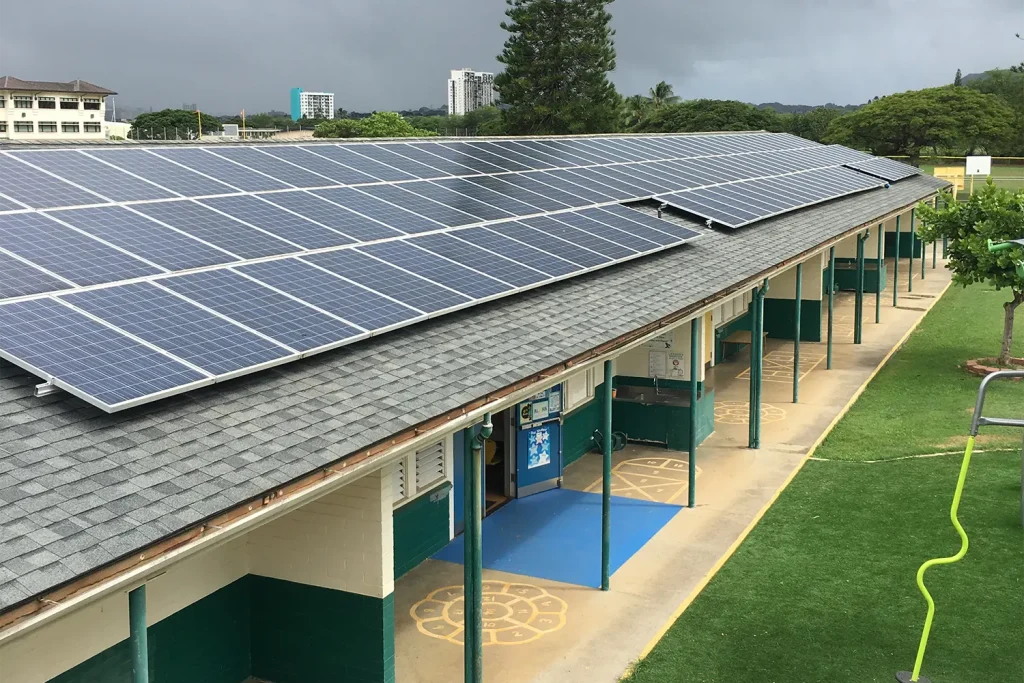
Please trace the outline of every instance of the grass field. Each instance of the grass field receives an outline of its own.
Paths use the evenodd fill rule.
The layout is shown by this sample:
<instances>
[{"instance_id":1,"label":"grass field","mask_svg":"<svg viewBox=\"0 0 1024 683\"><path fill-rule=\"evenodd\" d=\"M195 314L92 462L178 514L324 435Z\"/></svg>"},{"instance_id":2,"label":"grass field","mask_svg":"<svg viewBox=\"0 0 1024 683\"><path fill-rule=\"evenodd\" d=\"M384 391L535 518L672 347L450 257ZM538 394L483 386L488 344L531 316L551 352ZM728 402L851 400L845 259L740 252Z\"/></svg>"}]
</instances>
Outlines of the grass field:
<instances>
[{"instance_id":1,"label":"grass field","mask_svg":"<svg viewBox=\"0 0 1024 683\"><path fill-rule=\"evenodd\" d=\"M914 459L905 457L961 448L978 384L955 367L968 358L992 354L998 347L1003 294L977 286L950 290L862 396L806 466L724 567L629 678L632 683L812 683L868 683L893 681L895 671L912 667L925 607L913 579L923 559L955 552L960 544L947 516L960 461L958 454ZM1015 682L1024 679L1024 537L1020 525L1021 433L984 437L981 449L1012 447L1012 451L980 453L973 462L959 515L971 538L970 552L960 564L930 570L927 580L937 601L937 615L923 671L935 683ZM992 395L987 414L1024 414L1024 385L1004 386Z\"/></svg>"},{"instance_id":2,"label":"grass field","mask_svg":"<svg viewBox=\"0 0 1024 683\"><path fill-rule=\"evenodd\" d=\"M996 185L1008 189L1019 189L1024 188L1024 164L1019 165L993 165L992 170L992 178ZM930 175L934 174L935 165L922 164L920 168L922 172ZM975 178L975 185L976 189L985 182L983 178ZM970 186L970 180L968 179L965 186L965 192L969 190ZM949 163L950 166L958 165L963 167L962 159L959 164Z\"/></svg>"}]
</instances>

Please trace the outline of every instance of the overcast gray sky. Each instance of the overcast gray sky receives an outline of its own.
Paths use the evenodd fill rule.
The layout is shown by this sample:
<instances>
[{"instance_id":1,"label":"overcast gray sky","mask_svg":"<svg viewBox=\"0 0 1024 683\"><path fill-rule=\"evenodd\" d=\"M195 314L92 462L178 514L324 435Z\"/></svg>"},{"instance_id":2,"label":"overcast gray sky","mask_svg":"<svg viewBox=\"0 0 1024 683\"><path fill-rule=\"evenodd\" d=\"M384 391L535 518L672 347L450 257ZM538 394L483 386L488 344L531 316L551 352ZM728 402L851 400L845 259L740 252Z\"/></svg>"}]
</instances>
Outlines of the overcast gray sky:
<instances>
[{"instance_id":1,"label":"overcast gray sky","mask_svg":"<svg viewBox=\"0 0 1024 683\"><path fill-rule=\"evenodd\" d=\"M88 80L120 92L119 104L160 108L194 102L215 114L288 108L288 89L294 86L336 92L336 104L350 110L399 109L442 104L449 69L463 67L495 71L505 33L498 26L505 8L504 0L291 0L177 0L171 3L148 0L47 0L44 14L35 2L0 1L0 74L35 80ZM1024 43L1013 36L1024 31L1024 0L715 0L711 2L668 0L619 0L611 4L619 67L612 76L622 94L640 93L659 80L668 80L685 99L701 97L811 104L862 102L876 95L949 83L958 67L966 74L1020 62L1024 57Z\"/></svg>"}]
</instances>

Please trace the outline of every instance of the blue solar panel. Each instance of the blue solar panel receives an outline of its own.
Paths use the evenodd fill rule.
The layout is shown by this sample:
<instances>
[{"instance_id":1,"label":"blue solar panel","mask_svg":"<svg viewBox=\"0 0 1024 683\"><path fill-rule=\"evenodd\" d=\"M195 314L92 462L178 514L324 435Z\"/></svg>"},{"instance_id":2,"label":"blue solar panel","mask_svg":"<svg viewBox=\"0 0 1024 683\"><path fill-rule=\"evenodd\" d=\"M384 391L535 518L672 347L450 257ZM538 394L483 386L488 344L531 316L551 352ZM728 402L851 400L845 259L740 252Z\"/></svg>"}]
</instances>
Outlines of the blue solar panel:
<instances>
[{"instance_id":1,"label":"blue solar panel","mask_svg":"<svg viewBox=\"0 0 1024 683\"><path fill-rule=\"evenodd\" d=\"M92 235L140 256L168 270L180 270L226 263L237 259L228 253L158 223L127 208L116 206L104 206L68 210L53 213L54 217Z\"/></svg>"},{"instance_id":2,"label":"blue solar panel","mask_svg":"<svg viewBox=\"0 0 1024 683\"><path fill-rule=\"evenodd\" d=\"M100 149L89 151L85 153L136 174L172 191L187 196L200 196L230 193L238 191L236 188L175 164L144 149L120 149L110 150Z\"/></svg>"},{"instance_id":3,"label":"blue solar panel","mask_svg":"<svg viewBox=\"0 0 1024 683\"><path fill-rule=\"evenodd\" d=\"M63 295L62 299L103 320L215 375L225 374L277 360L292 355L290 351L225 320L149 283L142 282Z\"/></svg>"},{"instance_id":4,"label":"blue solar panel","mask_svg":"<svg viewBox=\"0 0 1024 683\"><path fill-rule=\"evenodd\" d=\"M518 149L507 141L493 142L482 141L464 143L472 148L488 155L487 160L493 157L505 163L511 161L523 167L536 170L553 168L557 166L547 161L541 160L526 154L524 150Z\"/></svg>"},{"instance_id":5,"label":"blue solar panel","mask_svg":"<svg viewBox=\"0 0 1024 683\"><path fill-rule=\"evenodd\" d=\"M245 191L254 191L280 189L290 187L286 183L241 166L200 148L160 148L149 152L180 164L188 168L210 176Z\"/></svg>"},{"instance_id":6,"label":"blue solar panel","mask_svg":"<svg viewBox=\"0 0 1024 683\"><path fill-rule=\"evenodd\" d=\"M523 224L535 229L560 238L577 246L583 247L613 259L627 258L636 254L636 250L630 249L591 233L569 225L557 219L558 215L551 217L537 217L524 220Z\"/></svg>"},{"instance_id":7,"label":"blue solar panel","mask_svg":"<svg viewBox=\"0 0 1024 683\"><path fill-rule=\"evenodd\" d=\"M84 286L158 274L161 270L54 221L39 213L0 214L0 246L62 277Z\"/></svg>"},{"instance_id":8,"label":"blue solar panel","mask_svg":"<svg viewBox=\"0 0 1024 683\"><path fill-rule=\"evenodd\" d=\"M449 234L434 234L421 236L409 241L417 246L454 261L465 266L475 268L491 276L517 287L526 287L550 279L548 274L510 259L495 251L490 251L461 240ZM463 235L473 229L456 233Z\"/></svg>"},{"instance_id":9,"label":"blue solar panel","mask_svg":"<svg viewBox=\"0 0 1024 683\"><path fill-rule=\"evenodd\" d=\"M101 203L105 201L102 197L77 187L43 172L0 152L0 193L34 208L50 208Z\"/></svg>"},{"instance_id":10,"label":"blue solar panel","mask_svg":"<svg viewBox=\"0 0 1024 683\"><path fill-rule=\"evenodd\" d=\"M174 198L175 194L74 150L48 150L32 152L17 152L12 155L112 200L119 201Z\"/></svg>"},{"instance_id":11,"label":"blue solar panel","mask_svg":"<svg viewBox=\"0 0 1024 683\"><path fill-rule=\"evenodd\" d=\"M402 232L408 234L440 229L445 226L441 223L434 221L358 190L351 188L335 188L337 189L318 190L313 193Z\"/></svg>"},{"instance_id":12,"label":"blue solar panel","mask_svg":"<svg viewBox=\"0 0 1024 683\"><path fill-rule=\"evenodd\" d=\"M29 207L27 206L4 197L0 195L0 211L22 210Z\"/></svg>"},{"instance_id":13,"label":"blue solar panel","mask_svg":"<svg viewBox=\"0 0 1024 683\"><path fill-rule=\"evenodd\" d=\"M229 217L214 211L194 201L135 204L133 208L151 217L228 251L242 258L255 258L291 252L300 251L301 247L295 244L291 244L266 233L247 226Z\"/></svg>"},{"instance_id":14,"label":"blue solar panel","mask_svg":"<svg viewBox=\"0 0 1024 683\"><path fill-rule=\"evenodd\" d=\"M643 238L633 233L620 230L612 224L596 220L578 213L568 212L554 215L550 218L614 243L632 251L641 253L659 249L661 245L657 242Z\"/></svg>"},{"instance_id":15,"label":"blue solar panel","mask_svg":"<svg viewBox=\"0 0 1024 683\"><path fill-rule=\"evenodd\" d=\"M498 233L488 228L472 228L449 233L455 239L465 241L490 252L500 254L519 263L541 271L553 277L560 277L584 269L580 265Z\"/></svg>"},{"instance_id":16,"label":"blue solar panel","mask_svg":"<svg viewBox=\"0 0 1024 683\"><path fill-rule=\"evenodd\" d=\"M522 174L506 174L498 176L479 176L465 179L465 182L484 188L492 192L511 197L531 207L535 207L533 211L554 211L584 204L582 199L569 197L564 193L550 187L546 188L535 181L525 181L531 185L524 184Z\"/></svg>"},{"instance_id":17,"label":"blue solar panel","mask_svg":"<svg viewBox=\"0 0 1024 683\"><path fill-rule=\"evenodd\" d=\"M632 231L648 239L664 244L669 243L661 241L659 235L667 236L672 242L682 242L699 236L699 232L675 224L667 220L663 220L620 205L608 205L598 209L586 210L581 213L602 221L601 215L610 215L620 219L625 222L614 224L618 227Z\"/></svg>"},{"instance_id":18,"label":"blue solar panel","mask_svg":"<svg viewBox=\"0 0 1024 683\"><path fill-rule=\"evenodd\" d=\"M399 267L455 290L475 299L480 299L511 290L511 286L496 280L480 272L445 259L435 254L403 241L394 241L361 247L358 250L367 253L388 263Z\"/></svg>"},{"instance_id":19,"label":"blue solar panel","mask_svg":"<svg viewBox=\"0 0 1024 683\"><path fill-rule=\"evenodd\" d=\"M434 178L443 177L449 174L435 168L413 160L408 157L391 152L389 146L372 144L357 145L353 149L358 153L381 163L398 169L417 178Z\"/></svg>"},{"instance_id":20,"label":"blue solar panel","mask_svg":"<svg viewBox=\"0 0 1024 683\"><path fill-rule=\"evenodd\" d=\"M594 149L591 145L584 145L582 140L536 140L529 143L549 151L551 153L567 160L584 159L585 164L566 163L565 167L580 165L611 163L625 161L623 158Z\"/></svg>"},{"instance_id":21,"label":"blue solar panel","mask_svg":"<svg viewBox=\"0 0 1024 683\"><path fill-rule=\"evenodd\" d=\"M871 158L873 159L846 164L853 169L876 176L883 179L894 182L921 173L918 169L912 166L884 158Z\"/></svg>"},{"instance_id":22,"label":"blue solar panel","mask_svg":"<svg viewBox=\"0 0 1024 683\"><path fill-rule=\"evenodd\" d=\"M252 147L226 145L208 151L257 171L267 174L285 183L298 187L319 187L336 184L333 178L317 174L310 171Z\"/></svg>"},{"instance_id":23,"label":"blue solar panel","mask_svg":"<svg viewBox=\"0 0 1024 683\"><path fill-rule=\"evenodd\" d=\"M10 298L69 288L71 285L44 272L38 268L23 262L0 251L0 299Z\"/></svg>"},{"instance_id":24,"label":"blue solar panel","mask_svg":"<svg viewBox=\"0 0 1024 683\"><path fill-rule=\"evenodd\" d=\"M200 381L205 379L204 375L153 350L51 299L43 298L0 305L0 337L3 341L3 352L9 358L44 376L52 376L108 407Z\"/></svg>"},{"instance_id":25,"label":"blue solar panel","mask_svg":"<svg viewBox=\"0 0 1024 683\"><path fill-rule=\"evenodd\" d=\"M578 207L609 200L606 195L596 194L589 199L566 190L546 183L552 176L542 179L538 175L530 174L507 174L499 176L483 176L475 180L485 179L495 181L521 188L535 194L545 198L549 201L563 205L561 208Z\"/></svg>"},{"instance_id":26,"label":"blue solar panel","mask_svg":"<svg viewBox=\"0 0 1024 683\"><path fill-rule=\"evenodd\" d=\"M502 143L509 149L515 150L520 153L545 164L550 168L560 168L590 165L594 161L570 154L563 150L557 150L550 148L546 148L535 141L524 140L522 141L506 141Z\"/></svg>"},{"instance_id":27,"label":"blue solar panel","mask_svg":"<svg viewBox=\"0 0 1024 683\"><path fill-rule=\"evenodd\" d=\"M464 195L453 191L439 185L434 181L419 183L412 183L404 186L409 190L462 212L476 217L478 221L497 220L510 217L514 214L481 202Z\"/></svg>"},{"instance_id":28,"label":"blue solar panel","mask_svg":"<svg viewBox=\"0 0 1024 683\"><path fill-rule=\"evenodd\" d=\"M509 170L468 155L464 152L445 145L420 143L409 143L410 146L420 151L449 161L474 170L477 173L499 173Z\"/></svg>"},{"instance_id":29,"label":"blue solar panel","mask_svg":"<svg viewBox=\"0 0 1024 683\"><path fill-rule=\"evenodd\" d=\"M299 302L228 269L218 269L162 279L160 284L201 304L297 350L304 352L358 336L362 331L308 305Z\"/></svg>"},{"instance_id":30,"label":"blue solar panel","mask_svg":"<svg viewBox=\"0 0 1024 683\"><path fill-rule=\"evenodd\" d=\"M395 144L380 145L392 152L414 160L420 163L437 169L446 175L458 176L479 174L477 170L440 156L428 152L408 143L395 143Z\"/></svg>"},{"instance_id":31,"label":"blue solar panel","mask_svg":"<svg viewBox=\"0 0 1024 683\"><path fill-rule=\"evenodd\" d=\"M502 186L484 187L471 181L471 179L453 178L431 181L434 183L459 194L494 207L512 215L521 216L542 213L544 209L525 200L516 199L501 189L496 189ZM504 176L494 176L480 177L495 180ZM538 198L539 203L544 202ZM517 192L513 187L512 191Z\"/></svg>"},{"instance_id":32,"label":"blue solar panel","mask_svg":"<svg viewBox=\"0 0 1024 683\"><path fill-rule=\"evenodd\" d=\"M342 146L336 145L326 145L322 146L307 147L307 150L359 171L381 181L396 181L413 179L416 177L390 165L383 164L358 153L359 145Z\"/></svg>"},{"instance_id":33,"label":"blue solar panel","mask_svg":"<svg viewBox=\"0 0 1024 683\"><path fill-rule=\"evenodd\" d=\"M302 260L315 264L371 289L424 312L430 313L467 303L469 298L397 268L350 249L307 256Z\"/></svg>"},{"instance_id":34,"label":"blue solar panel","mask_svg":"<svg viewBox=\"0 0 1024 683\"><path fill-rule=\"evenodd\" d=\"M547 231L534 229L521 222L510 222L490 226L490 229L499 234L519 241L584 267L589 268L609 263L612 260L600 254L559 238Z\"/></svg>"},{"instance_id":35,"label":"blue solar panel","mask_svg":"<svg viewBox=\"0 0 1024 683\"><path fill-rule=\"evenodd\" d=\"M437 143L435 147L447 148L466 157L470 157L498 168L502 171L519 171L530 170L530 166L524 165L482 150L469 143L463 142L448 142L446 143Z\"/></svg>"},{"instance_id":36,"label":"blue solar panel","mask_svg":"<svg viewBox=\"0 0 1024 683\"><path fill-rule=\"evenodd\" d=\"M282 192L260 195L263 199L285 208L289 209L360 241L371 241L379 239L398 236L402 233L367 217L361 215L319 196L305 192Z\"/></svg>"},{"instance_id":37,"label":"blue solar panel","mask_svg":"<svg viewBox=\"0 0 1024 683\"><path fill-rule=\"evenodd\" d=\"M265 153L284 160L289 161L311 171L331 179L338 184L354 184L372 182L377 182L376 178L335 162L323 156L315 154L315 150L321 149L324 145L305 147L301 146L269 145L259 148Z\"/></svg>"},{"instance_id":38,"label":"blue solar panel","mask_svg":"<svg viewBox=\"0 0 1024 683\"><path fill-rule=\"evenodd\" d=\"M352 323L370 331L385 329L421 317L423 313L299 260L290 258L252 264L235 269Z\"/></svg>"},{"instance_id":39,"label":"blue solar panel","mask_svg":"<svg viewBox=\"0 0 1024 683\"><path fill-rule=\"evenodd\" d=\"M392 204L430 219L437 224L422 223L418 230L410 230L410 225L403 223L400 227L408 232L419 232L438 229L443 226L451 227L480 222L477 217L468 213L456 210L444 204L422 196L419 190L429 184L424 182L404 183L400 185L378 185L362 187L361 191L378 199Z\"/></svg>"},{"instance_id":40,"label":"blue solar panel","mask_svg":"<svg viewBox=\"0 0 1024 683\"><path fill-rule=\"evenodd\" d=\"M266 231L308 249L322 248L350 243L354 240L332 229L285 210L272 203L263 200L261 195L243 195L204 199L199 201L205 205L228 214L248 224Z\"/></svg>"},{"instance_id":41,"label":"blue solar panel","mask_svg":"<svg viewBox=\"0 0 1024 683\"><path fill-rule=\"evenodd\" d=\"M584 199L589 203L598 203L631 198L634 195L603 185L599 185L567 170L558 170L549 172L538 172L527 174L521 176L533 179Z\"/></svg>"},{"instance_id":42,"label":"blue solar panel","mask_svg":"<svg viewBox=\"0 0 1024 683\"><path fill-rule=\"evenodd\" d=\"M623 198L635 199L657 193L661 186L656 186L634 177L624 176L617 171L613 171L613 167L603 167L601 168L583 168L573 169L570 173L580 176L592 182L600 183L600 185L611 187L620 192L619 196Z\"/></svg>"}]
</instances>

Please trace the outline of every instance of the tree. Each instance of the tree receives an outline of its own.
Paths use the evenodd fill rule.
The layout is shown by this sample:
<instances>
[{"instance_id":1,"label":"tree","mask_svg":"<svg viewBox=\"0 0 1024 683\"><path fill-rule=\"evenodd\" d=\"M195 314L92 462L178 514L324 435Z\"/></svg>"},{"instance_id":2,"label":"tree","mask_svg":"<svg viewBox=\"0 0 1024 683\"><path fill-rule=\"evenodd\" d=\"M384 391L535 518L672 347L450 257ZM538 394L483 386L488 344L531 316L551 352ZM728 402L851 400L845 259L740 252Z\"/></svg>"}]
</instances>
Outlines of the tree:
<instances>
[{"instance_id":1,"label":"tree","mask_svg":"<svg viewBox=\"0 0 1024 683\"><path fill-rule=\"evenodd\" d=\"M649 99L654 107L659 107L663 105L677 103L682 99L678 96L674 95L673 86L664 81L661 81L649 90Z\"/></svg>"},{"instance_id":2,"label":"tree","mask_svg":"<svg viewBox=\"0 0 1024 683\"><path fill-rule=\"evenodd\" d=\"M960 87L963 85L962 80L962 74L960 69L958 68L956 72L953 84L954 87Z\"/></svg>"},{"instance_id":3,"label":"tree","mask_svg":"<svg viewBox=\"0 0 1024 683\"><path fill-rule=\"evenodd\" d=\"M639 94L628 97L624 99L624 107L625 127L629 129L635 129L643 123L654 107L653 103L651 99Z\"/></svg>"},{"instance_id":4,"label":"tree","mask_svg":"<svg viewBox=\"0 0 1024 683\"><path fill-rule=\"evenodd\" d=\"M836 107L824 106L815 108L805 113L796 113L791 116L785 129L792 134L817 142L822 142L826 137L830 123L843 115L843 111Z\"/></svg>"},{"instance_id":5,"label":"tree","mask_svg":"<svg viewBox=\"0 0 1024 683\"><path fill-rule=\"evenodd\" d=\"M930 147L956 150L958 154L997 149L1013 138L1013 112L1000 98L965 87L944 86L936 88L893 94L868 104L857 111L835 119L829 126L826 141L868 149L875 155L907 155L911 163L917 165L922 148Z\"/></svg>"},{"instance_id":6,"label":"tree","mask_svg":"<svg viewBox=\"0 0 1024 683\"><path fill-rule=\"evenodd\" d=\"M353 119L335 119L319 123L314 129L313 136L319 138L347 138L360 137L362 133L362 129L361 122Z\"/></svg>"},{"instance_id":7,"label":"tree","mask_svg":"<svg viewBox=\"0 0 1024 683\"><path fill-rule=\"evenodd\" d=\"M340 138L365 137L370 138L393 137L423 137L437 135L432 131L416 128L396 112L376 112L362 119L335 119L321 122L314 129L313 137Z\"/></svg>"},{"instance_id":8,"label":"tree","mask_svg":"<svg viewBox=\"0 0 1024 683\"><path fill-rule=\"evenodd\" d=\"M1014 66L1007 69L997 69L988 71L981 77L970 81L966 87L985 93L996 95L1002 99L1015 112L1015 121L1013 125L1015 132L1005 149L992 150L997 154L1011 156L1024 155L1024 67L1016 71Z\"/></svg>"},{"instance_id":9,"label":"tree","mask_svg":"<svg viewBox=\"0 0 1024 683\"><path fill-rule=\"evenodd\" d=\"M614 32L610 27L611 16L606 7L611 0L507 0L506 20L500 26L509 33L502 52L497 58L506 69L495 77L495 87L507 108L503 114L507 131L511 134L561 134L610 132L618 129L621 99L607 75L615 68Z\"/></svg>"},{"instance_id":10,"label":"tree","mask_svg":"<svg viewBox=\"0 0 1024 683\"><path fill-rule=\"evenodd\" d=\"M139 114L133 121L130 136L134 139L192 139L199 137L200 117L203 133L222 130L223 124L214 116L181 109L167 109L159 111Z\"/></svg>"},{"instance_id":11,"label":"tree","mask_svg":"<svg viewBox=\"0 0 1024 683\"><path fill-rule=\"evenodd\" d=\"M988 241L999 242L1024 238L1024 190L1010 191L995 186L990 179L980 191L973 194L966 203L955 202L949 194L940 195L944 208L937 210L921 203L916 211L921 220L918 232L925 242L945 238L949 239L949 267L953 274L953 282L965 287L973 283L987 282L998 290L1010 289L1013 297L1004 304L1004 321L999 358L999 365L1009 366L1015 309L1024 301L1024 280L1016 271L1016 262L1024 260L1024 248L1018 247L995 253L988 251Z\"/></svg>"},{"instance_id":12,"label":"tree","mask_svg":"<svg viewBox=\"0 0 1024 683\"><path fill-rule=\"evenodd\" d=\"M656 109L636 127L636 131L658 133L754 130L781 131L782 125L779 117L772 109L760 109L753 105L736 101L701 99L666 105Z\"/></svg>"}]
</instances>

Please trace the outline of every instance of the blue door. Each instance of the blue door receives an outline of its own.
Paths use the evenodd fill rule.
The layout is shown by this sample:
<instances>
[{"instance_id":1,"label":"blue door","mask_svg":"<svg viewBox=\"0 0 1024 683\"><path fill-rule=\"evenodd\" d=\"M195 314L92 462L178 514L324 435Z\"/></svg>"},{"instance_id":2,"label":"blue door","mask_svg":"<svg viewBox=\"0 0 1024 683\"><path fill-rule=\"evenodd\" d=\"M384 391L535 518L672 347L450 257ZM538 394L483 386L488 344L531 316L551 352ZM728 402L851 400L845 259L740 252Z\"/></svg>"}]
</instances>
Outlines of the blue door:
<instances>
[{"instance_id":1,"label":"blue door","mask_svg":"<svg viewBox=\"0 0 1024 683\"><path fill-rule=\"evenodd\" d=\"M552 421L526 426L518 430L516 445L516 494L520 498L559 486L562 473L561 442L561 427L560 420L556 419Z\"/></svg>"}]
</instances>

